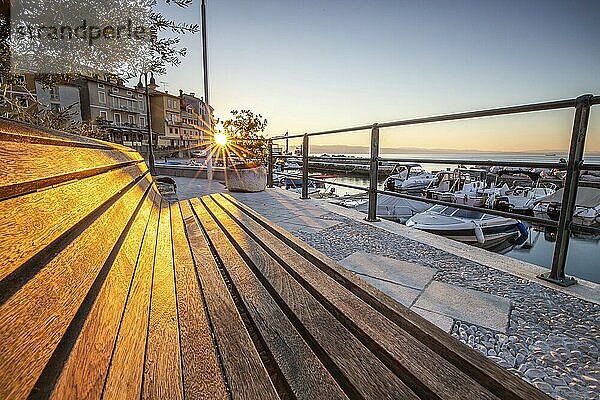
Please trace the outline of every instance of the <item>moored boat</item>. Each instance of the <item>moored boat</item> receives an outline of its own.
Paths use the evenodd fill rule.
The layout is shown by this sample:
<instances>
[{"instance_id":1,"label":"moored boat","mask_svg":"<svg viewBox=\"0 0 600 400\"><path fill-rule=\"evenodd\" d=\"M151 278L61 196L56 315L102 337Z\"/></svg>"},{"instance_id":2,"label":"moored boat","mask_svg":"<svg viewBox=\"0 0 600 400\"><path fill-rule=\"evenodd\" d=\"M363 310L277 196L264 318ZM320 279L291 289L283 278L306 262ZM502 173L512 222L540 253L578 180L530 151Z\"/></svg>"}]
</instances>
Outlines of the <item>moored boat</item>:
<instances>
[{"instance_id":1,"label":"moored boat","mask_svg":"<svg viewBox=\"0 0 600 400\"><path fill-rule=\"evenodd\" d=\"M437 234L455 240L485 248L495 247L506 241L521 239L527 235L527 229L519 220L486 214L482 212L470 211L451 207L436 205L427 210L408 219L406 226Z\"/></svg>"}]
</instances>

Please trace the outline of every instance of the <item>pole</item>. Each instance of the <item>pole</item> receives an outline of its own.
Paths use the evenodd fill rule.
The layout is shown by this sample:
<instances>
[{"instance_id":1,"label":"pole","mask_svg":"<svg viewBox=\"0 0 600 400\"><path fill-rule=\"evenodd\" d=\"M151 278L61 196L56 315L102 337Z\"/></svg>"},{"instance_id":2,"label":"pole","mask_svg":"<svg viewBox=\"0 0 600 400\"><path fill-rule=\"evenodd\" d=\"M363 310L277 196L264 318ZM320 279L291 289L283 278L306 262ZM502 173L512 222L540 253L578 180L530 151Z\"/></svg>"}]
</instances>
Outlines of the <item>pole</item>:
<instances>
[{"instance_id":1,"label":"pole","mask_svg":"<svg viewBox=\"0 0 600 400\"><path fill-rule=\"evenodd\" d=\"M288 155L289 153L289 139L286 138L286 144L285 151L285 155ZM287 137L289 134L290 133L286 131L285 135L283 135Z\"/></svg>"},{"instance_id":2,"label":"pole","mask_svg":"<svg viewBox=\"0 0 600 400\"><path fill-rule=\"evenodd\" d=\"M378 168L379 144L379 131L378 124L376 123L372 125L371 135L370 158L370 179L368 195L369 196L367 221L372 222L380 221L379 220L376 215L377 207L377 190Z\"/></svg>"},{"instance_id":3,"label":"pole","mask_svg":"<svg viewBox=\"0 0 600 400\"><path fill-rule=\"evenodd\" d=\"M201 7L202 36L203 58L203 69L204 91L204 98L209 121L207 121L210 125L210 132L214 137L212 115L210 111L209 91L208 72L208 58L207 45L206 22L206 11L205 0L202 0ZM209 152L209 157L207 161L207 180L213 180L213 173L212 146Z\"/></svg>"},{"instance_id":4,"label":"pole","mask_svg":"<svg viewBox=\"0 0 600 400\"><path fill-rule=\"evenodd\" d=\"M301 199L309 199L308 192L308 172L309 168L308 167L309 145L309 137L306 132L303 138L302 151L303 164L302 173L302 182L301 195Z\"/></svg>"},{"instance_id":5,"label":"pole","mask_svg":"<svg viewBox=\"0 0 600 400\"><path fill-rule=\"evenodd\" d=\"M268 144L268 167L267 184L269 188L273 188L273 174L274 168L273 147L273 143L271 139L269 139Z\"/></svg>"},{"instance_id":6,"label":"pole","mask_svg":"<svg viewBox=\"0 0 600 400\"><path fill-rule=\"evenodd\" d=\"M149 94L148 83L148 72L144 72L145 84L146 106L146 114L148 133L149 137L148 141L148 145L149 151L148 150L149 166L149 170L151 175L156 175L155 166L155 160L154 156L152 127L151 120L151 116L150 107L151 107Z\"/></svg>"},{"instance_id":7,"label":"pole","mask_svg":"<svg viewBox=\"0 0 600 400\"><path fill-rule=\"evenodd\" d=\"M567 175L565 179L565 183L561 209L557 231L557 239L555 244L551 270L549 273L541 274L540 278L562 286L569 286L577 283L574 278L565 276L565 267L570 236L570 228L576 203L577 191L581 165L583 161L583 156L591 103L593 95L581 95L576 100L575 113L567 167Z\"/></svg>"}]
</instances>

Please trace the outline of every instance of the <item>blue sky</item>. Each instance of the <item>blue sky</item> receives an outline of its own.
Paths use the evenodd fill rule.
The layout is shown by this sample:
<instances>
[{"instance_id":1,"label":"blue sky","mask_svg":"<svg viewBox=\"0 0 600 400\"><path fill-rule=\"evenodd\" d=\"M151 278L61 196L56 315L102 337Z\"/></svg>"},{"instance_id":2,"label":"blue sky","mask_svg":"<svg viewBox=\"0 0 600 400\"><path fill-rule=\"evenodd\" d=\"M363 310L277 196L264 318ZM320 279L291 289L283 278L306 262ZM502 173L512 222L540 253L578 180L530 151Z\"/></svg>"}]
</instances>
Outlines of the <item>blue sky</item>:
<instances>
[{"instance_id":1,"label":"blue sky","mask_svg":"<svg viewBox=\"0 0 600 400\"><path fill-rule=\"evenodd\" d=\"M208 0L208 22L210 97L217 116L226 116L231 109L250 108L268 118L268 134L296 133L445 113L573 97L585 93L600 94L600 1L404 1L268 1ZM385 146L498 150L566 149L570 135L572 112L565 111L517 117L504 117L468 122L439 124L384 131L381 136ZM175 93L181 88L189 92L203 93L200 35L189 35L181 38L189 53L180 67L170 69L167 75L159 77L163 88ZM182 11L173 6L163 7L172 19L200 23L200 2L196 0L190 8ZM314 143L367 145L366 133L321 138ZM600 151L600 114L600 108L595 107L587 146L589 150Z\"/></svg>"}]
</instances>

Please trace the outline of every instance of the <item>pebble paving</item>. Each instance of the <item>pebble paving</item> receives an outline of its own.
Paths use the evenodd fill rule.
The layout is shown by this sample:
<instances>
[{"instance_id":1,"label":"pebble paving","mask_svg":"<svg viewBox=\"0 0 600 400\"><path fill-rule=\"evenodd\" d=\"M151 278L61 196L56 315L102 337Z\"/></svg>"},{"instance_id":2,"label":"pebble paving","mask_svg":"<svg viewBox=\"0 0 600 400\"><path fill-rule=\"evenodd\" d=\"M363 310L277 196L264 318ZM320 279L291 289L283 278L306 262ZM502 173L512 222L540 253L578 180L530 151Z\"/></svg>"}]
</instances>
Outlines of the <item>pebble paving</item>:
<instances>
[{"instance_id":1,"label":"pebble paving","mask_svg":"<svg viewBox=\"0 0 600 400\"><path fill-rule=\"evenodd\" d=\"M511 309L508 325L505 332L495 332L482 327L455 320L451 332L453 336L557 399L600 399L600 306L568 295L538 284L465 259L430 246L344 217L334 213L328 213L320 218L340 221L344 223L316 232L297 231L295 235L338 262L358 250L436 268L435 280L511 299Z\"/></svg>"}]
</instances>

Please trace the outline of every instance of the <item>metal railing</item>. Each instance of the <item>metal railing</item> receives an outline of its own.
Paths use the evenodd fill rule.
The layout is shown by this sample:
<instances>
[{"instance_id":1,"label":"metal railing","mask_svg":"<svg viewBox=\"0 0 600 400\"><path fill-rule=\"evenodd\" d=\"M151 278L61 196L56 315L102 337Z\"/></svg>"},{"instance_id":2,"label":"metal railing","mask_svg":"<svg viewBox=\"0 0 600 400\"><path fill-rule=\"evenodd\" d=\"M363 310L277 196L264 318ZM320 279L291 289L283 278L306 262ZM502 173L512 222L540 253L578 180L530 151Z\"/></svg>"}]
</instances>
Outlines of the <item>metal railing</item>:
<instances>
[{"instance_id":1,"label":"metal railing","mask_svg":"<svg viewBox=\"0 0 600 400\"><path fill-rule=\"evenodd\" d=\"M281 155L273 155L273 141L302 138L302 184L301 199L308 199L308 181L322 182L332 185L367 191L368 195L368 211L366 220L372 222L378 221L376 214L378 193L407 199L448 206L471 211L482 212L481 208L385 190L378 189L378 173L380 162L402 162L452 164L463 164L479 166L546 168L562 170L567 172L564 184L564 192L558 221L491 209L485 209L485 213L505 217L516 218L543 226L557 229L557 236L550 273L540 274L541 279L564 286L568 286L576 283L575 279L565 276L565 265L571 232L599 234L600 229L573 223L573 219L580 173L582 169L593 171L600 171L600 164L586 163L582 160L591 106L600 104L600 97L588 94L572 99L490 109L381 123L293 135L278 136L268 139L268 186L273 188L274 158L297 158L297 156ZM380 129L385 128L504 115L564 109L575 108L575 113L567 162L531 162L480 160L434 159L426 158L391 158L381 157L379 149ZM370 157L362 159L369 163L369 187L364 187L328 181L309 177L309 160L323 157L309 157L309 137L353 132L370 130ZM358 160L353 157L335 157L327 160ZM299 176L280 174L284 176Z\"/></svg>"}]
</instances>

